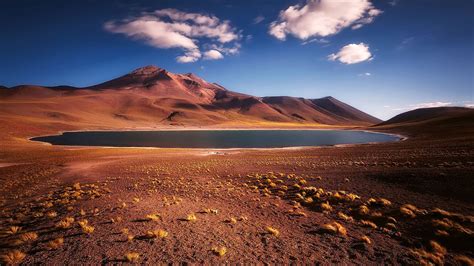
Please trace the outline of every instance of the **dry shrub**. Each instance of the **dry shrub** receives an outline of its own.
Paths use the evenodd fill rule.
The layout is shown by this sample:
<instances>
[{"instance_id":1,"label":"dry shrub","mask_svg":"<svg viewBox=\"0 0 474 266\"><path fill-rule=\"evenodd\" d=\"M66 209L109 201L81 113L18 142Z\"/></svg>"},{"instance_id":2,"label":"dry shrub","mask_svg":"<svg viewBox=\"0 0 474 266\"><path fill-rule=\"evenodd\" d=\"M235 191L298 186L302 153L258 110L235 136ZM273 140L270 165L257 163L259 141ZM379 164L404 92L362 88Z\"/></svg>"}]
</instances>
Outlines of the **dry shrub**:
<instances>
[{"instance_id":1,"label":"dry shrub","mask_svg":"<svg viewBox=\"0 0 474 266\"><path fill-rule=\"evenodd\" d=\"M430 249L430 251L429 251L422 249L417 249L411 250L413 254L414 254L418 257L420 264L427 265L433 265L431 264L439 265L443 265L444 263L444 256L445 256L447 252L446 248L445 248L435 241L431 240L429 243Z\"/></svg>"},{"instance_id":2,"label":"dry shrub","mask_svg":"<svg viewBox=\"0 0 474 266\"><path fill-rule=\"evenodd\" d=\"M268 226L265 228L268 233L273 235L277 237L280 235L279 229L278 231L277 229L270 226Z\"/></svg>"},{"instance_id":3,"label":"dry shrub","mask_svg":"<svg viewBox=\"0 0 474 266\"><path fill-rule=\"evenodd\" d=\"M328 223L323 225L321 228L322 231L328 233L333 234L337 234L337 233L343 236L345 236L347 235L347 231L345 227L340 224L336 222L331 222L333 223Z\"/></svg>"},{"instance_id":4,"label":"dry shrub","mask_svg":"<svg viewBox=\"0 0 474 266\"><path fill-rule=\"evenodd\" d=\"M146 220L153 221L159 221L161 218L162 217L158 214L150 214L146 215Z\"/></svg>"},{"instance_id":5,"label":"dry shrub","mask_svg":"<svg viewBox=\"0 0 474 266\"><path fill-rule=\"evenodd\" d=\"M37 240L38 238L38 234L34 232L28 232L20 235L19 239L23 242L32 242Z\"/></svg>"},{"instance_id":6,"label":"dry shrub","mask_svg":"<svg viewBox=\"0 0 474 266\"><path fill-rule=\"evenodd\" d=\"M219 256L224 256L227 252L227 248L225 247L213 247L211 250L213 253Z\"/></svg>"},{"instance_id":7,"label":"dry shrub","mask_svg":"<svg viewBox=\"0 0 474 266\"><path fill-rule=\"evenodd\" d=\"M341 212L338 212L338 217L343 220L350 222L353 222L354 221L353 217L352 217Z\"/></svg>"},{"instance_id":8,"label":"dry shrub","mask_svg":"<svg viewBox=\"0 0 474 266\"><path fill-rule=\"evenodd\" d=\"M420 211L416 206L409 204L405 204L401 206L400 209L401 214L407 217L411 218L415 218L417 213L421 212Z\"/></svg>"},{"instance_id":9,"label":"dry shrub","mask_svg":"<svg viewBox=\"0 0 474 266\"><path fill-rule=\"evenodd\" d=\"M148 231L147 232L145 236L147 237L145 238L164 238L168 236L168 232L164 230L160 229L156 229L158 230Z\"/></svg>"},{"instance_id":10,"label":"dry shrub","mask_svg":"<svg viewBox=\"0 0 474 266\"><path fill-rule=\"evenodd\" d=\"M372 245L372 242L370 238L367 236L365 235L361 237L360 240L370 245L371 243Z\"/></svg>"},{"instance_id":11,"label":"dry shrub","mask_svg":"<svg viewBox=\"0 0 474 266\"><path fill-rule=\"evenodd\" d=\"M185 219L187 221L195 222L197 219L196 215L193 213L190 214L189 213Z\"/></svg>"},{"instance_id":12,"label":"dry shrub","mask_svg":"<svg viewBox=\"0 0 474 266\"><path fill-rule=\"evenodd\" d=\"M371 221L366 220L362 220L360 221L363 226L370 227L374 229L377 229L377 225Z\"/></svg>"},{"instance_id":13,"label":"dry shrub","mask_svg":"<svg viewBox=\"0 0 474 266\"><path fill-rule=\"evenodd\" d=\"M66 217L66 218L62 220L56 224L56 227L62 229L66 229L70 227L71 227L71 226L74 222L74 218L72 217Z\"/></svg>"},{"instance_id":14,"label":"dry shrub","mask_svg":"<svg viewBox=\"0 0 474 266\"><path fill-rule=\"evenodd\" d=\"M320 207L322 211L331 211L332 209L331 205L327 202L324 203L324 202L320 204Z\"/></svg>"},{"instance_id":15,"label":"dry shrub","mask_svg":"<svg viewBox=\"0 0 474 266\"><path fill-rule=\"evenodd\" d=\"M23 261L26 256L26 254L18 250L12 250L0 256L0 257L5 264L10 265L14 265L19 264Z\"/></svg>"},{"instance_id":16,"label":"dry shrub","mask_svg":"<svg viewBox=\"0 0 474 266\"><path fill-rule=\"evenodd\" d=\"M129 262L134 262L138 261L138 260L140 256L140 254L136 252L129 252L124 255L125 260Z\"/></svg>"},{"instance_id":17,"label":"dry shrub","mask_svg":"<svg viewBox=\"0 0 474 266\"><path fill-rule=\"evenodd\" d=\"M19 233L22 229L21 227L17 226L11 226L6 232L7 234L11 234L11 235Z\"/></svg>"},{"instance_id":18,"label":"dry shrub","mask_svg":"<svg viewBox=\"0 0 474 266\"><path fill-rule=\"evenodd\" d=\"M57 249L63 246L64 242L64 238L60 237L61 238L57 238L47 242L47 244L48 248L53 250L56 249Z\"/></svg>"},{"instance_id":19,"label":"dry shrub","mask_svg":"<svg viewBox=\"0 0 474 266\"><path fill-rule=\"evenodd\" d=\"M360 205L358 209L358 214L361 216L365 216L369 214L370 212L369 208L365 205Z\"/></svg>"},{"instance_id":20,"label":"dry shrub","mask_svg":"<svg viewBox=\"0 0 474 266\"><path fill-rule=\"evenodd\" d=\"M233 217L230 218L225 220L224 222L232 224L236 224L237 223L237 219Z\"/></svg>"}]
</instances>

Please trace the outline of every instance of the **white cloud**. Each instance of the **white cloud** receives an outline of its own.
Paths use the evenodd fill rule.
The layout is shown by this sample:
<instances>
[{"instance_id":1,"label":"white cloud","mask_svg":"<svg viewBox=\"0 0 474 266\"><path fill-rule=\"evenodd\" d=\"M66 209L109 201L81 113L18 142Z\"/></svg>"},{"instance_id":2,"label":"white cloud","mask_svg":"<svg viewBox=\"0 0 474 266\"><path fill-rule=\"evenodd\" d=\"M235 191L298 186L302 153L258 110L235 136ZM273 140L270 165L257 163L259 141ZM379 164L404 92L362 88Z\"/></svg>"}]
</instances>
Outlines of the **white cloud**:
<instances>
[{"instance_id":1,"label":"white cloud","mask_svg":"<svg viewBox=\"0 0 474 266\"><path fill-rule=\"evenodd\" d=\"M201 57L202 56L199 50L198 49L194 49L186 52L185 55L179 56L176 58L177 62L182 63L190 63L198 61Z\"/></svg>"},{"instance_id":2,"label":"white cloud","mask_svg":"<svg viewBox=\"0 0 474 266\"><path fill-rule=\"evenodd\" d=\"M173 9L163 9L152 12L144 13L138 17L134 17L119 21L109 21L104 24L104 28L109 32L123 34L128 37L142 41L154 47L163 49L178 48L184 50L184 55L178 56L177 61L183 63L195 62L201 58L200 44L213 43L217 43L223 47L228 44L233 44L232 49L241 45L237 43L241 38L241 33L231 26L230 22L226 20L222 21L215 16L196 13L188 13Z\"/></svg>"},{"instance_id":3,"label":"white cloud","mask_svg":"<svg viewBox=\"0 0 474 266\"><path fill-rule=\"evenodd\" d=\"M423 108L424 108L443 107L452 105L454 103L450 102L444 102L439 101L435 102L432 102L422 103L411 105L410 104L410 108L414 109Z\"/></svg>"},{"instance_id":4,"label":"white cloud","mask_svg":"<svg viewBox=\"0 0 474 266\"><path fill-rule=\"evenodd\" d=\"M354 28L359 28L366 24L373 22L374 18L383 12L375 8L369 0L333 1L335 0L307 0L306 5L297 5L291 6L280 12L278 20L274 21L270 24L269 33L278 39L285 40L288 35L292 35L297 38L305 40L311 37L323 37L335 34L343 29L354 25Z\"/></svg>"},{"instance_id":5,"label":"white cloud","mask_svg":"<svg viewBox=\"0 0 474 266\"><path fill-rule=\"evenodd\" d=\"M403 107L392 108L393 111L405 111L418 109L423 108L428 108L441 107L452 106L456 103L451 102L447 102L437 101L435 102L429 102L413 104Z\"/></svg>"},{"instance_id":6,"label":"white cloud","mask_svg":"<svg viewBox=\"0 0 474 266\"><path fill-rule=\"evenodd\" d=\"M208 60L215 60L222 59L223 57L222 53L216 50L209 50L204 53L204 55L203 59Z\"/></svg>"},{"instance_id":7,"label":"white cloud","mask_svg":"<svg viewBox=\"0 0 474 266\"><path fill-rule=\"evenodd\" d=\"M372 74L370 72L366 72L364 73L358 74L358 76L363 77L370 77Z\"/></svg>"},{"instance_id":8,"label":"white cloud","mask_svg":"<svg viewBox=\"0 0 474 266\"><path fill-rule=\"evenodd\" d=\"M334 53L328 56L329 60L333 61L337 60L345 64L353 64L363 62L372 59L372 55L369 50L369 45L362 43L357 44L349 44L343 47L342 47L340 51L334 54Z\"/></svg>"},{"instance_id":9,"label":"white cloud","mask_svg":"<svg viewBox=\"0 0 474 266\"><path fill-rule=\"evenodd\" d=\"M217 44L213 44L209 46L211 50L216 50L226 55L235 55L239 53L241 47L240 43L235 43L234 45L230 47L225 47L227 46Z\"/></svg>"},{"instance_id":10,"label":"white cloud","mask_svg":"<svg viewBox=\"0 0 474 266\"><path fill-rule=\"evenodd\" d=\"M264 20L265 18L266 17L260 15L256 17L255 17L253 21L253 24L258 24Z\"/></svg>"}]
</instances>

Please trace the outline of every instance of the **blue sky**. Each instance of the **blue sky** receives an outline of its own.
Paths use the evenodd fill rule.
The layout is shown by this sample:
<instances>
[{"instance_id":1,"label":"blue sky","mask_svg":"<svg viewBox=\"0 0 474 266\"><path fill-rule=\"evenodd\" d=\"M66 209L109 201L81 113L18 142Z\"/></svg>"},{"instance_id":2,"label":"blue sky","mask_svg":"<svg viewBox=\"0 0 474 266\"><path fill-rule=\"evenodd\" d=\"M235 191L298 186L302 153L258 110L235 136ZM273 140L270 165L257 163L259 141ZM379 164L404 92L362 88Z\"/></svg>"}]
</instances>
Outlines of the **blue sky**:
<instances>
[{"instance_id":1,"label":"blue sky","mask_svg":"<svg viewBox=\"0 0 474 266\"><path fill-rule=\"evenodd\" d=\"M228 1L222 0L200 1L131 1L120 0L48 1L6 0L0 2L0 25L2 37L0 43L0 84L8 87L23 84L88 86L114 78L144 65L156 65L177 73L192 72L232 90L259 96L285 95L317 98L330 95L382 119L387 119L396 114L416 107L454 105L473 105L474 77L474 35L473 22L474 1L468 0L386 0L316 1L292 0Z\"/></svg>"}]
</instances>

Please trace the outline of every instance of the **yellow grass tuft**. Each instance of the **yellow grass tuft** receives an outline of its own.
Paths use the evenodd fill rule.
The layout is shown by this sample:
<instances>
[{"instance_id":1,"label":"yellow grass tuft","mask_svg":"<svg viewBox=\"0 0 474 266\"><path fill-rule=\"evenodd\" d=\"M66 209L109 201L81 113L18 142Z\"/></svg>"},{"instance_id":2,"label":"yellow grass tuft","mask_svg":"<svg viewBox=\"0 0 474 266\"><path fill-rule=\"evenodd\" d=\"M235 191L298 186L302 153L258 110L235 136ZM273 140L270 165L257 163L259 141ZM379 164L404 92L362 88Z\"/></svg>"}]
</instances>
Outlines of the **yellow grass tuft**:
<instances>
[{"instance_id":1,"label":"yellow grass tuft","mask_svg":"<svg viewBox=\"0 0 474 266\"><path fill-rule=\"evenodd\" d=\"M64 239L61 237L59 238L57 238L47 242L47 245L49 249L57 249L61 247L64 243Z\"/></svg>"},{"instance_id":2,"label":"yellow grass tuft","mask_svg":"<svg viewBox=\"0 0 474 266\"><path fill-rule=\"evenodd\" d=\"M327 202L324 203L324 202L320 204L321 210L326 211L331 211L332 209L331 205Z\"/></svg>"},{"instance_id":3,"label":"yellow grass tuft","mask_svg":"<svg viewBox=\"0 0 474 266\"><path fill-rule=\"evenodd\" d=\"M327 233L336 234L337 232L337 228L332 224L325 224L321 227L322 231L323 231Z\"/></svg>"},{"instance_id":4,"label":"yellow grass tuft","mask_svg":"<svg viewBox=\"0 0 474 266\"><path fill-rule=\"evenodd\" d=\"M365 235L361 237L360 240L370 245L372 242L370 238L367 236Z\"/></svg>"},{"instance_id":5,"label":"yellow grass tuft","mask_svg":"<svg viewBox=\"0 0 474 266\"><path fill-rule=\"evenodd\" d=\"M148 238L164 238L168 236L168 232L164 230L160 229L156 230L150 231L147 231L146 236Z\"/></svg>"},{"instance_id":6,"label":"yellow grass tuft","mask_svg":"<svg viewBox=\"0 0 474 266\"><path fill-rule=\"evenodd\" d=\"M345 227L340 224L336 222L333 222L334 226L337 228L337 232L341 235L345 236L347 235L347 231Z\"/></svg>"},{"instance_id":7,"label":"yellow grass tuft","mask_svg":"<svg viewBox=\"0 0 474 266\"><path fill-rule=\"evenodd\" d=\"M370 210L369 209L366 205L360 205L358 210L358 214L361 216L365 216L369 214Z\"/></svg>"},{"instance_id":8,"label":"yellow grass tuft","mask_svg":"<svg viewBox=\"0 0 474 266\"><path fill-rule=\"evenodd\" d=\"M48 211L46 214L46 216L50 218L54 218L57 217L57 212L53 211Z\"/></svg>"},{"instance_id":9,"label":"yellow grass tuft","mask_svg":"<svg viewBox=\"0 0 474 266\"><path fill-rule=\"evenodd\" d=\"M88 225L84 225L82 226L81 226L83 233L88 234L92 234L94 232L95 228L92 226Z\"/></svg>"},{"instance_id":10,"label":"yellow grass tuft","mask_svg":"<svg viewBox=\"0 0 474 266\"><path fill-rule=\"evenodd\" d=\"M32 242L37 240L38 238L38 234L34 232L28 232L20 235L19 239L23 242Z\"/></svg>"},{"instance_id":11,"label":"yellow grass tuft","mask_svg":"<svg viewBox=\"0 0 474 266\"><path fill-rule=\"evenodd\" d=\"M22 229L21 227L17 226L11 226L6 232L7 234L11 234L11 235L19 233Z\"/></svg>"},{"instance_id":12,"label":"yellow grass tuft","mask_svg":"<svg viewBox=\"0 0 474 266\"><path fill-rule=\"evenodd\" d=\"M413 205L409 204L405 204L400 207L400 211L402 214L403 215L407 217L414 218L416 217L416 212L419 210Z\"/></svg>"},{"instance_id":13,"label":"yellow grass tuft","mask_svg":"<svg viewBox=\"0 0 474 266\"><path fill-rule=\"evenodd\" d=\"M365 220L361 220L361 222L360 220L361 224L367 227L370 227L374 229L377 229L377 225L371 221Z\"/></svg>"},{"instance_id":14,"label":"yellow grass tuft","mask_svg":"<svg viewBox=\"0 0 474 266\"><path fill-rule=\"evenodd\" d=\"M140 254L136 252L129 252L124 255L125 260L129 262L134 262L138 261L138 260L140 256Z\"/></svg>"},{"instance_id":15,"label":"yellow grass tuft","mask_svg":"<svg viewBox=\"0 0 474 266\"><path fill-rule=\"evenodd\" d=\"M429 243L431 251L432 252L429 252L423 249L415 249L410 251L417 256L421 265L444 265L444 257L447 252L445 248L435 241L431 240Z\"/></svg>"},{"instance_id":16,"label":"yellow grass tuft","mask_svg":"<svg viewBox=\"0 0 474 266\"><path fill-rule=\"evenodd\" d=\"M225 247L214 247L210 250L213 251L216 255L220 256L224 256L227 252L227 248Z\"/></svg>"},{"instance_id":17,"label":"yellow grass tuft","mask_svg":"<svg viewBox=\"0 0 474 266\"><path fill-rule=\"evenodd\" d=\"M2 261L6 264L9 265L13 265L20 264L26 256L26 254L18 250L13 250L1 255L1 257Z\"/></svg>"},{"instance_id":18,"label":"yellow grass tuft","mask_svg":"<svg viewBox=\"0 0 474 266\"><path fill-rule=\"evenodd\" d=\"M78 222L78 223L81 227L87 225L88 225L88 220L84 219L79 221Z\"/></svg>"},{"instance_id":19,"label":"yellow grass tuft","mask_svg":"<svg viewBox=\"0 0 474 266\"><path fill-rule=\"evenodd\" d=\"M378 201L379 204L385 207L391 206L392 203L390 203L392 202L384 198L379 198Z\"/></svg>"},{"instance_id":20,"label":"yellow grass tuft","mask_svg":"<svg viewBox=\"0 0 474 266\"><path fill-rule=\"evenodd\" d=\"M338 212L338 216L339 218L349 222L353 222L354 221L353 217L352 217L341 212Z\"/></svg>"},{"instance_id":21,"label":"yellow grass tuft","mask_svg":"<svg viewBox=\"0 0 474 266\"><path fill-rule=\"evenodd\" d=\"M230 218L225 220L226 223L236 224L237 223L237 219L233 217Z\"/></svg>"},{"instance_id":22,"label":"yellow grass tuft","mask_svg":"<svg viewBox=\"0 0 474 266\"><path fill-rule=\"evenodd\" d=\"M56 226L57 228L66 229L70 227L71 227L72 223L74 222L74 218L72 217L66 217L66 218L57 223Z\"/></svg>"},{"instance_id":23,"label":"yellow grass tuft","mask_svg":"<svg viewBox=\"0 0 474 266\"><path fill-rule=\"evenodd\" d=\"M430 246L433 252L434 253L441 254L443 255L447 253L447 250L437 242L433 240L430 241Z\"/></svg>"},{"instance_id":24,"label":"yellow grass tuft","mask_svg":"<svg viewBox=\"0 0 474 266\"><path fill-rule=\"evenodd\" d=\"M277 237L280 235L279 229L278 231L277 229L270 226L268 226L265 228L267 232Z\"/></svg>"},{"instance_id":25,"label":"yellow grass tuft","mask_svg":"<svg viewBox=\"0 0 474 266\"><path fill-rule=\"evenodd\" d=\"M322 231L328 233L333 234L337 234L337 233L343 236L345 236L347 235L347 231L345 227L340 224L336 222L331 222L333 223L328 223L323 225L321 228Z\"/></svg>"},{"instance_id":26,"label":"yellow grass tuft","mask_svg":"<svg viewBox=\"0 0 474 266\"><path fill-rule=\"evenodd\" d=\"M159 221L161 218L162 217L158 214L148 214L147 216L146 214L146 219L150 221Z\"/></svg>"},{"instance_id":27,"label":"yellow grass tuft","mask_svg":"<svg viewBox=\"0 0 474 266\"><path fill-rule=\"evenodd\" d=\"M187 221L195 222L197 219L196 215L193 213L190 214L189 213L185 219Z\"/></svg>"}]
</instances>

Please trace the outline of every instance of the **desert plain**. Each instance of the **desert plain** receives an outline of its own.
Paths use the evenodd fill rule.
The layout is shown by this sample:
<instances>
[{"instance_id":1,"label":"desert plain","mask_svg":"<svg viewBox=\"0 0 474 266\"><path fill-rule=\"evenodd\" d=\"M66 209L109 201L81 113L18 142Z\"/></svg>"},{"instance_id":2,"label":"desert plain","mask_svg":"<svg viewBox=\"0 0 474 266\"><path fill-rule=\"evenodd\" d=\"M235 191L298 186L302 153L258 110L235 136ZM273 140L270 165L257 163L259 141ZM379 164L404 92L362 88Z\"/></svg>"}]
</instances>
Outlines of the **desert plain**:
<instances>
[{"instance_id":1,"label":"desert plain","mask_svg":"<svg viewBox=\"0 0 474 266\"><path fill-rule=\"evenodd\" d=\"M81 121L69 114L55 113L39 114L42 107L67 101L50 102L50 98L34 97L34 105L22 96L14 98L5 94L0 101L0 252L5 264L143 264L171 263L320 264L444 264L473 265L474 227L474 110L467 108L437 108L412 111L382 123L345 124L327 125L315 122L254 120L213 123L184 115L183 123L166 119L158 123L123 114L107 119L93 116L93 111L81 109ZM76 130L121 130L204 129L319 129L323 128L356 129L398 134L405 138L397 142L323 147L261 149L206 149L130 148L56 146L28 140L32 137ZM26 102L33 108L25 109Z\"/></svg>"}]
</instances>

